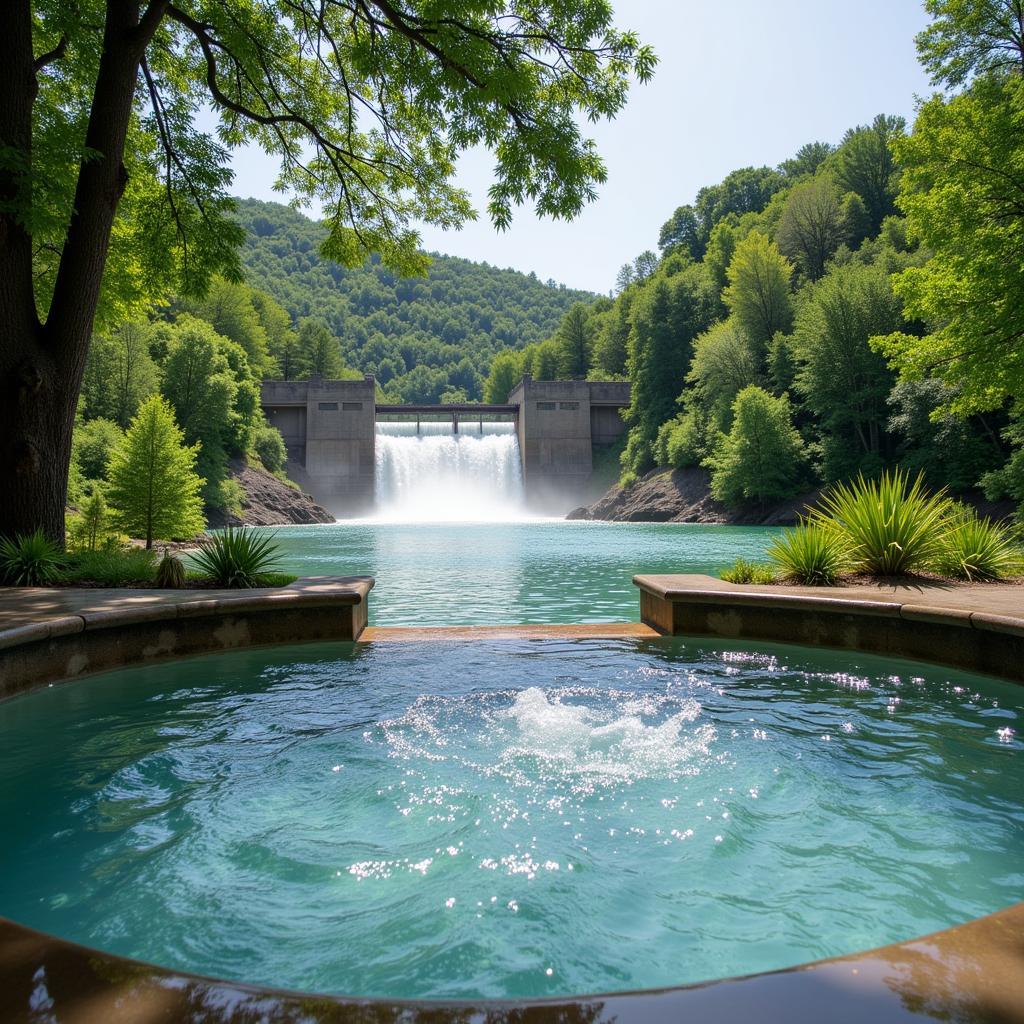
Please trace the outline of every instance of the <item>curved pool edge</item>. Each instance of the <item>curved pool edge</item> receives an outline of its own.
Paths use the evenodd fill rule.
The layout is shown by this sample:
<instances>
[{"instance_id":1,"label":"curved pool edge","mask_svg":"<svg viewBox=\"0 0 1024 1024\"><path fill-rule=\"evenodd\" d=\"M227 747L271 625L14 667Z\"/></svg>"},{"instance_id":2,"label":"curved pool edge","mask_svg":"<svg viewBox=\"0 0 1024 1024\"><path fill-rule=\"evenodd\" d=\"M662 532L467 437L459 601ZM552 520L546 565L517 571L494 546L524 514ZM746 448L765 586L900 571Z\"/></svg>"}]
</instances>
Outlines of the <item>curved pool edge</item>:
<instances>
[{"instance_id":1,"label":"curved pool edge","mask_svg":"<svg viewBox=\"0 0 1024 1024\"><path fill-rule=\"evenodd\" d=\"M929 662L1024 682L1024 586L1013 584L881 584L873 586L828 587L768 586L733 584L705 575L640 575L633 578L640 592L641 621L662 634L767 641L868 652Z\"/></svg>"},{"instance_id":2,"label":"curved pool edge","mask_svg":"<svg viewBox=\"0 0 1024 1024\"><path fill-rule=\"evenodd\" d=\"M184 590L53 588L0 588L0 700L43 686L125 666L229 650L288 643L358 639L367 624L369 591L374 587L373 577L304 577L285 587L244 590Z\"/></svg>"},{"instance_id":3,"label":"curved pool edge","mask_svg":"<svg viewBox=\"0 0 1024 1024\"><path fill-rule=\"evenodd\" d=\"M40 686L131 664L243 647L332 639L383 642L394 640L505 638L635 638L671 633L763 640L881 652L1024 680L1024 589L947 587L927 595L915 588L886 588L886 592L734 586L705 576L637 576L644 625L365 629L370 578L308 578L279 591L215 592L118 591L117 607L103 607L98 592L20 591L15 621L0 631L0 699ZM925 937L769 973L659 990L539 1000L409 1002L291 992L177 972L77 945L0 918L0 1020L18 1022L56 1021L83 1024L188 1020L197 1024L318 1021L351 1024L466 1024L470 1021L578 1024L687 1021L746 1022L892 1022L923 1018L1024 1024L1024 903ZM21 663L31 678L10 675ZM0 617L5 610L8 591L0 591Z\"/></svg>"}]
</instances>

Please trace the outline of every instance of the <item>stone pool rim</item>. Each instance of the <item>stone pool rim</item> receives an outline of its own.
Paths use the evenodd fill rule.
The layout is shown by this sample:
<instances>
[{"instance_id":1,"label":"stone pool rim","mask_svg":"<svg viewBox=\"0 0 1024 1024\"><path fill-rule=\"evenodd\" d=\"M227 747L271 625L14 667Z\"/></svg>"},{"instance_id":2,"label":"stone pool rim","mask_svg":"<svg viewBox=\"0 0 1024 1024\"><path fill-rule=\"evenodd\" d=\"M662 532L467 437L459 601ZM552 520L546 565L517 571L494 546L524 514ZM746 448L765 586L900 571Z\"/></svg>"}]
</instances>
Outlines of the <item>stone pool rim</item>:
<instances>
[{"instance_id":1,"label":"stone pool rim","mask_svg":"<svg viewBox=\"0 0 1024 1024\"><path fill-rule=\"evenodd\" d=\"M885 653L1024 681L1024 587L969 586L868 588L793 588L732 585L707 576L637 575L643 623L555 626L366 628L371 577L310 577L275 591L65 591L0 589L0 620L14 623L0 630L0 699L122 667L242 648L331 640L371 643L490 639L642 639L667 634L768 641ZM467 1024L469 1017L508 1024L510 1018L556 1024L686 1020L793 1022L894 1021L945 1015L977 1021L1024 1022L1024 906L1024 902L930 935L777 971L660 989L523 1000L400 1000L298 992L182 972L84 947L0 917L0 1017L6 1021L53 1019L84 1024L155 1020L230 1021L336 1021L348 1024Z\"/></svg>"}]
</instances>

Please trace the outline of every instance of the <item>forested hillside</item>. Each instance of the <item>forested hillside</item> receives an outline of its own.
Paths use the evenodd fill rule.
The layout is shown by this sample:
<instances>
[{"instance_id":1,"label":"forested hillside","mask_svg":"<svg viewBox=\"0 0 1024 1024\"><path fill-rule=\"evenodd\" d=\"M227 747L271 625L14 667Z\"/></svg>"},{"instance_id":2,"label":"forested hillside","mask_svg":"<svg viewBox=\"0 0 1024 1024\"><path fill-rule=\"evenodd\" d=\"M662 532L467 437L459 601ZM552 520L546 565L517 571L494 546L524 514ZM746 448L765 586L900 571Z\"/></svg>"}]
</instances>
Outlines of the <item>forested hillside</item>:
<instances>
[{"instance_id":1,"label":"forested hillside","mask_svg":"<svg viewBox=\"0 0 1024 1024\"><path fill-rule=\"evenodd\" d=\"M498 398L526 367L536 376L628 376L634 387L622 464L624 486L656 466L708 468L714 496L732 507L766 506L812 487L900 467L956 494L982 487L990 499L1024 500L1024 306L1021 301L1021 212L1024 208L1024 46L996 7L968 17L960 6L936 2L929 6L937 18L917 40L921 59L936 85L947 89L922 103L913 126L885 114L850 129L836 143L813 141L780 165L740 168L675 210L661 228L658 253L646 252L621 268L616 299L570 309L553 338L518 353L497 354L484 393Z\"/></svg>"},{"instance_id":2,"label":"forested hillside","mask_svg":"<svg viewBox=\"0 0 1024 1024\"><path fill-rule=\"evenodd\" d=\"M374 374L387 394L402 402L437 402L444 395L480 399L482 383L494 354L506 348L518 349L549 337L573 302L594 299L592 294L537 280L537 276L436 254L426 278L401 278L373 258L358 269L347 269L320 256L319 249L325 233L323 226L289 207L250 199L238 201L238 215L247 232L242 254L248 284L273 296L297 322L307 317L324 321L340 342L343 360L351 369Z\"/></svg>"}]
</instances>

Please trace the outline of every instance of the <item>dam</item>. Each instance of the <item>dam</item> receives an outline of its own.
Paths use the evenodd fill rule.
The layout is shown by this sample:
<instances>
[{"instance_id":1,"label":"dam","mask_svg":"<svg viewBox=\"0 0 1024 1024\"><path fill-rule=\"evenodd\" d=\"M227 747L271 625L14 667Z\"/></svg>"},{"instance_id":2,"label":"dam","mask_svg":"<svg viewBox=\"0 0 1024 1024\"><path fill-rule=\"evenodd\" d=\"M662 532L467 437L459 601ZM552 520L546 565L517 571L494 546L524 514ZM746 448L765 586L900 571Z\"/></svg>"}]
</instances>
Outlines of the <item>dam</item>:
<instances>
[{"instance_id":1,"label":"dam","mask_svg":"<svg viewBox=\"0 0 1024 1024\"><path fill-rule=\"evenodd\" d=\"M527 374L513 389L505 404L403 405L377 404L374 377L354 380L263 381L261 403L269 423L281 431L288 451L287 474L338 518L366 515L399 502L408 513L414 503L424 515L445 510L467 515L496 501L510 510L518 506L533 513L560 515L597 496L592 478L594 454L615 443L626 429L620 413L630 402L629 382L535 381Z\"/></svg>"}]
</instances>

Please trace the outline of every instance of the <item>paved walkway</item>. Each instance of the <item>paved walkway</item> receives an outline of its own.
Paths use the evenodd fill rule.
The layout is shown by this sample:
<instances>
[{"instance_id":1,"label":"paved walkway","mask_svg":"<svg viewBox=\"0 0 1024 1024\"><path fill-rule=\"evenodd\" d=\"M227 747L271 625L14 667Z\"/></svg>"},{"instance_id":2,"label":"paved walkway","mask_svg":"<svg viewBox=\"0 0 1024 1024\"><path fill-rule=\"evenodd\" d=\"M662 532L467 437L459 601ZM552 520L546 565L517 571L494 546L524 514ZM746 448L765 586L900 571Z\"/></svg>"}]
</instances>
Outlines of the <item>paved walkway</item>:
<instances>
[{"instance_id":1,"label":"paved walkway","mask_svg":"<svg viewBox=\"0 0 1024 1024\"><path fill-rule=\"evenodd\" d=\"M212 601L232 601L273 598L288 601L299 599L312 600L319 596L333 596L348 588L364 594L368 591L367 577L311 577L298 580L284 588L166 590L123 588L26 588L0 587L0 632L17 627L77 616L90 617L103 614L175 607L192 604L208 604Z\"/></svg>"},{"instance_id":2,"label":"paved walkway","mask_svg":"<svg viewBox=\"0 0 1024 1024\"><path fill-rule=\"evenodd\" d=\"M937 610L955 610L1024 618L1024 585L985 583L884 583L835 587L823 587L776 585L732 584L711 576L691 574L636 575L633 581L668 598L698 592L768 595L775 597L798 596L850 601L870 601L933 607Z\"/></svg>"}]
</instances>

